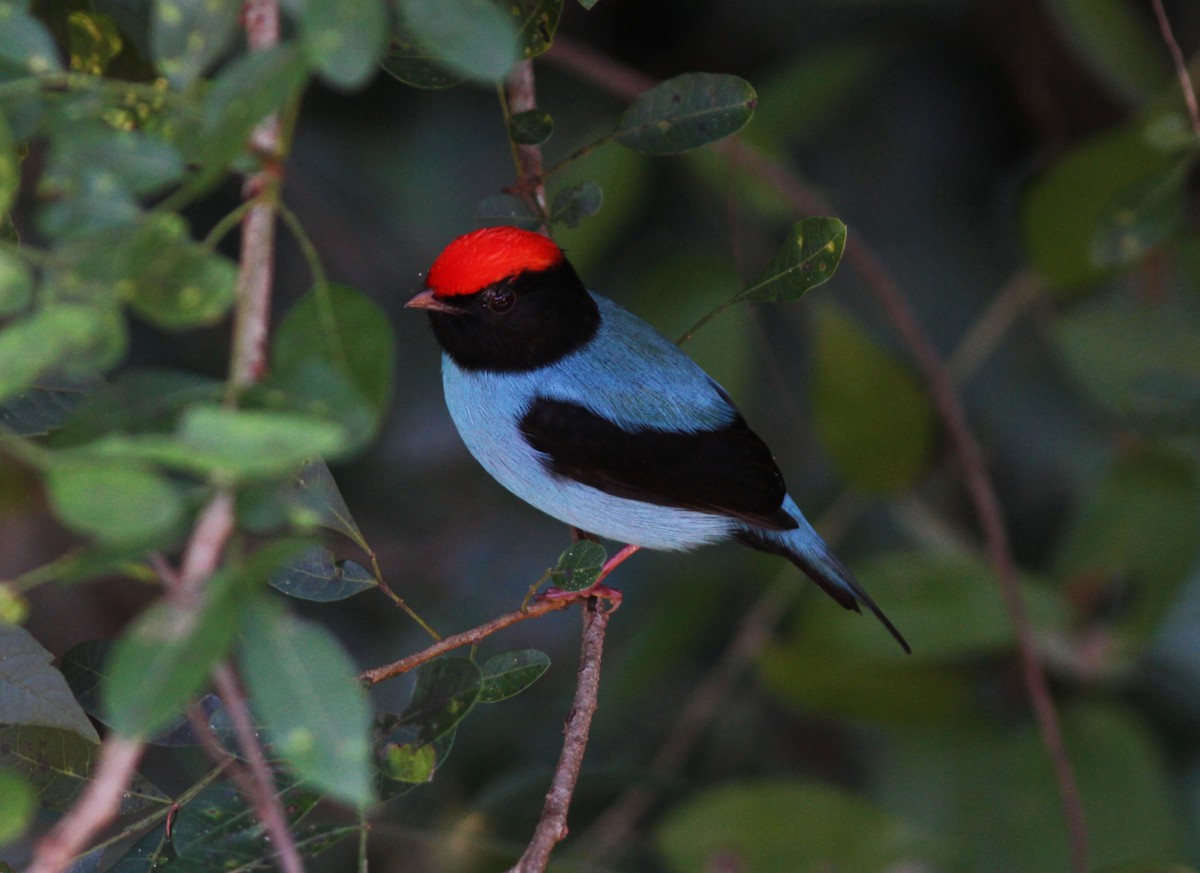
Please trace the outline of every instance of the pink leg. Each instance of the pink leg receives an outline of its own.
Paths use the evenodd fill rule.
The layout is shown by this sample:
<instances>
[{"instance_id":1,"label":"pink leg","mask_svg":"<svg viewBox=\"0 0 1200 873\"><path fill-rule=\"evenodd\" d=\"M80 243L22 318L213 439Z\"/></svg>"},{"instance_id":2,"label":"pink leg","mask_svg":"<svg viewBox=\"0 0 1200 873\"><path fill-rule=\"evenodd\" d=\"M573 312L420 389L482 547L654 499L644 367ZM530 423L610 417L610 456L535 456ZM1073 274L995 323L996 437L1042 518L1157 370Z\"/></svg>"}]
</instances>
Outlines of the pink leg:
<instances>
[{"instance_id":1,"label":"pink leg","mask_svg":"<svg viewBox=\"0 0 1200 873\"><path fill-rule=\"evenodd\" d=\"M640 549L641 547L635 545L627 544L607 560L603 566L592 587L598 585L618 566Z\"/></svg>"}]
</instances>

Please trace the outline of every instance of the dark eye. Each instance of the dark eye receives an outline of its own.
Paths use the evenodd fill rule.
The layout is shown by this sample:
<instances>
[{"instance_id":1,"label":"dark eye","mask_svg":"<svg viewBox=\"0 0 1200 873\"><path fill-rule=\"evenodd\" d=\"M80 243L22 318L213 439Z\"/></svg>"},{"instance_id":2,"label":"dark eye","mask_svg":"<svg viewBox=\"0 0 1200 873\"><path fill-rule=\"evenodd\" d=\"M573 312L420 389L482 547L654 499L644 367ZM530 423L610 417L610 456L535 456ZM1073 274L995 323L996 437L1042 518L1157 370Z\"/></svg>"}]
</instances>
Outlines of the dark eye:
<instances>
[{"instance_id":1,"label":"dark eye","mask_svg":"<svg viewBox=\"0 0 1200 873\"><path fill-rule=\"evenodd\" d=\"M516 295L508 288L492 288L485 291L483 299L485 306L493 313L502 314L511 310L516 301Z\"/></svg>"}]
</instances>

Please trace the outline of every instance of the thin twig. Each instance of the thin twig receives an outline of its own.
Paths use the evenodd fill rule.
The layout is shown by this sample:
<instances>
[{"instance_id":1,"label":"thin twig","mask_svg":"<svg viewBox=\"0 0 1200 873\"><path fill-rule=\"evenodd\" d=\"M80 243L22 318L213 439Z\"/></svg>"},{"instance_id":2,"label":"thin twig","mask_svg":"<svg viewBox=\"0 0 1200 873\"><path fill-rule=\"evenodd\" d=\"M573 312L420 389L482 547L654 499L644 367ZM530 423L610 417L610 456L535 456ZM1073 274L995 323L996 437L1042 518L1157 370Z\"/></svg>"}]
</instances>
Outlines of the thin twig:
<instances>
[{"instance_id":1,"label":"thin twig","mask_svg":"<svg viewBox=\"0 0 1200 873\"><path fill-rule=\"evenodd\" d=\"M530 200L530 205L538 215L546 216L545 188L541 180L543 175L543 161L540 146L513 143L513 148L518 178L516 187ZM504 103L506 107L505 118L507 122L511 115L537 109L535 80L532 60L526 59L515 65L504 82Z\"/></svg>"},{"instance_id":2,"label":"thin twig","mask_svg":"<svg viewBox=\"0 0 1200 873\"><path fill-rule=\"evenodd\" d=\"M572 708L564 726L564 743L558 764L547 795L541 816L530 843L519 861L510 869L509 873L540 873L546 869L553 848L567 836L567 815L581 768L593 716L597 707L602 658L605 634L611 611L600 606L596 598L586 600L583 611L583 630L577 686Z\"/></svg>"},{"instance_id":3,"label":"thin twig","mask_svg":"<svg viewBox=\"0 0 1200 873\"><path fill-rule=\"evenodd\" d=\"M423 650L389 664L367 670L360 674L360 681L369 686L408 672L435 658L452 650L477 643L497 632L517 623L563 609L577 601L567 598L536 600L526 608L500 616L474 628L445 638Z\"/></svg>"},{"instance_id":4,"label":"thin twig","mask_svg":"<svg viewBox=\"0 0 1200 873\"><path fill-rule=\"evenodd\" d=\"M798 590L795 580L775 583L762 594L743 618L734 638L704 682L691 698L673 725L672 730L648 767L648 778L629 787L583 834L574 855L585 858L590 865L603 866L613 859L613 853L630 844L636 826L652 807L661 792L659 786L679 771L709 725L720 706L761 651Z\"/></svg>"},{"instance_id":5,"label":"thin twig","mask_svg":"<svg viewBox=\"0 0 1200 873\"><path fill-rule=\"evenodd\" d=\"M245 699L232 667L226 662L216 667L213 673L214 686L233 724L240 748L248 767L252 783L249 798L254 807L256 816L264 826L277 855L283 873L303 873L304 865L291 834L278 790L255 731Z\"/></svg>"},{"instance_id":6,"label":"thin twig","mask_svg":"<svg viewBox=\"0 0 1200 873\"><path fill-rule=\"evenodd\" d=\"M59 873L79 854L94 834L118 815L124 792L144 751L145 743L141 739L125 737L115 733L110 735L101 746L96 767L81 797L70 810L37 844L27 873Z\"/></svg>"},{"instance_id":7,"label":"thin twig","mask_svg":"<svg viewBox=\"0 0 1200 873\"><path fill-rule=\"evenodd\" d=\"M1088 868L1088 833L1080 793L1062 735L1057 712L1043 668L1039 661L999 500L988 474L983 455L947 369L904 294L881 260L857 235L849 239L845 251L846 261L860 273L921 370L960 467L963 480L985 539L988 557L998 577L1000 590L1015 633L1023 680L1048 754L1054 768L1070 846L1071 871L1085 873ZM597 85L628 99L643 91L653 81L560 35L545 57L589 78ZM829 206L787 168L744 141L732 147L728 140L715 144L737 158L740 166L772 184L802 214L829 214Z\"/></svg>"},{"instance_id":8,"label":"thin twig","mask_svg":"<svg viewBox=\"0 0 1200 873\"><path fill-rule=\"evenodd\" d=\"M1197 97L1183 53L1174 35L1168 16L1161 0L1150 0L1164 40L1171 55L1184 97L1193 131L1200 139L1200 106L1197 101Z\"/></svg>"}]
</instances>

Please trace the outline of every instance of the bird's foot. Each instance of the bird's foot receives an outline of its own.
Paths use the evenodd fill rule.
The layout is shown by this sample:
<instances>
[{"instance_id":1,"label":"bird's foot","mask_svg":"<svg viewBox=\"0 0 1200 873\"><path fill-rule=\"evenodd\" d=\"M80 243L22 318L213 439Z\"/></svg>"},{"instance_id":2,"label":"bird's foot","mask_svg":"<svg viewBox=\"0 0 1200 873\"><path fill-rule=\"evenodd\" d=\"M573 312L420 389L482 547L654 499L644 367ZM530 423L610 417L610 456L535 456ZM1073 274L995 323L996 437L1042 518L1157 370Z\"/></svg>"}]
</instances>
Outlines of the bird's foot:
<instances>
[{"instance_id":1,"label":"bird's foot","mask_svg":"<svg viewBox=\"0 0 1200 873\"><path fill-rule=\"evenodd\" d=\"M607 611L612 612L619 608L623 598L622 592L607 585L598 580L586 588L575 591L567 591L552 585L537 595L535 599L539 601L571 601L592 598L609 601L610 605Z\"/></svg>"}]
</instances>

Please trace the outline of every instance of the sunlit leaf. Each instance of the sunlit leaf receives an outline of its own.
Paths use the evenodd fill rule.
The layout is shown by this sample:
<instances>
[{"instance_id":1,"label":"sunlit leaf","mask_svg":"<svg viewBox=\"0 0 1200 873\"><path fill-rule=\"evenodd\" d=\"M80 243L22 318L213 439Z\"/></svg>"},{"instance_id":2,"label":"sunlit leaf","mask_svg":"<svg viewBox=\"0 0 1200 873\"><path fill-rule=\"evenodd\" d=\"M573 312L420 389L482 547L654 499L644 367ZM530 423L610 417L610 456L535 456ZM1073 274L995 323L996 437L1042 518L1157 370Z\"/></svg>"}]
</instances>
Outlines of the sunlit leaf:
<instances>
[{"instance_id":1,"label":"sunlit leaf","mask_svg":"<svg viewBox=\"0 0 1200 873\"><path fill-rule=\"evenodd\" d=\"M527 649L499 654L488 659L482 666L481 671L483 684L478 698L479 702L491 703L507 699L520 693L534 683L550 667L550 659L545 653L532 649Z\"/></svg>"},{"instance_id":2,"label":"sunlit leaf","mask_svg":"<svg viewBox=\"0 0 1200 873\"><path fill-rule=\"evenodd\" d=\"M854 487L869 491L894 491L911 487L929 464L936 432L932 404L919 382L900 362L874 344L854 323L831 308L819 308L816 314L816 342L812 392L815 431L844 479Z\"/></svg>"},{"instance_id":3,"label":"sunlit leaf","mask_svg":"<svg viewBox=\"0 0 1200 873\"><path fill-rule=\"evenodd\" d=\"M723 138L740 130L751 119L757 99L753 88L745 80L726 74L688 73L667 80L638 96L623 113L613 134L615 141L644 154L667 154L685 151Z\"/></svg>"},{"instance_id":4,"label":"sunlit leaf","mask_svg":"<svg viewBox=\"0 0 1200 873\"><path fill-rule=\"evenodd\" d=\"M262 599L254 601L241 634L239 664L256 710L266 723L271 742L304 781L347 803L363 806L373 799L369 736L373 715L365 690L358 683L356 666L329 632L319 625L291 616L272 602Z\"/></svg>"},{"instance_id":5,"label":"sunlit leaf","mask_svg":"<svg viewBox=\"0 0 1200 873\"><path fill-rule=\"evenodd\" d=\"M385 750L383 764L385 774L389 779L409 783L424 783L432 780L437 758L436 751L432 743L415 744L407 743L405 744L390 744Z\"/></svg>"},{"instance_id":6,"label":"sunlit leaf","mask_svg":"<svg viewBox=\"0 0 1200 873\"><path fill-rule=\"evenodd\" d=\"M62 673L50 665L53 657L25 628L0 622L0 724L36 725L63 728L94 742L100 741L96 731L73 696Z\"/></svg>"}]
</instances>

